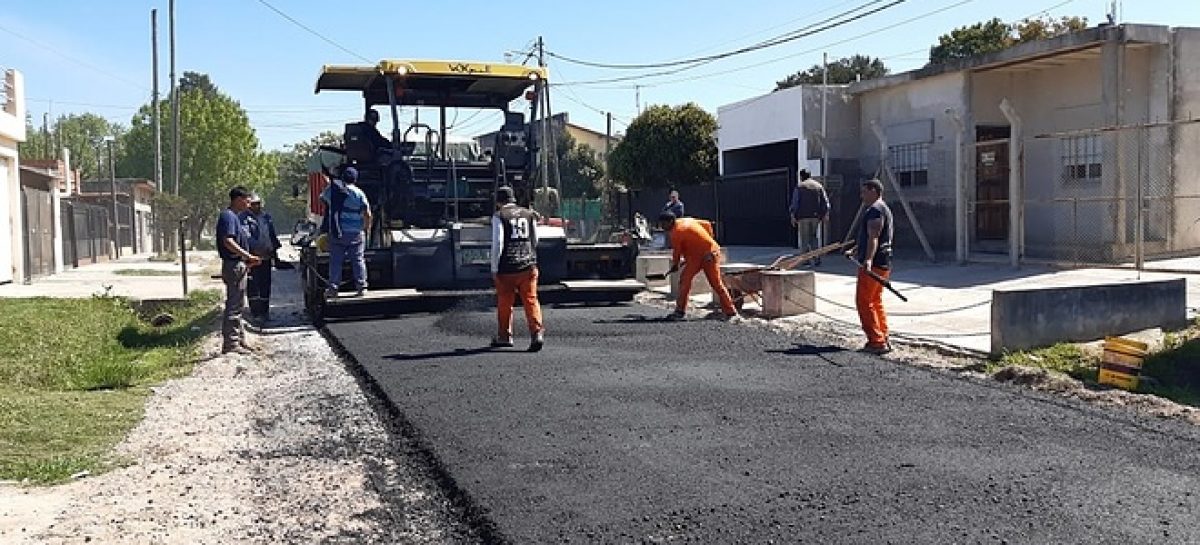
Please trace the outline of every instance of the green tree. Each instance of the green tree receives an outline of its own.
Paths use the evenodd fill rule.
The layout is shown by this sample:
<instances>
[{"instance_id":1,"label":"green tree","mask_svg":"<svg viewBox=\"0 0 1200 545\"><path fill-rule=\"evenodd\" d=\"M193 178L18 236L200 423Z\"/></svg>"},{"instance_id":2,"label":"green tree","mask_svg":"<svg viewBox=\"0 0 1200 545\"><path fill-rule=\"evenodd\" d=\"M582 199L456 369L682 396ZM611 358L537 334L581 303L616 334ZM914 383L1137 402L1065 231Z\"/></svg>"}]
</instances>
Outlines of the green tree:
<instances>
[{"instance_id":1,"label":"green tree","mask_svg":"<svg viewBox=\"0 0 1200 545\"><path fill-rule=\"evenodd\" d=\"M341 136L333 132L327 131L311 138L288 146L282 151L271 152L276 157L278 175L275 183L265 191L265 206L272 214L278 228L287 228L306 216L307 204L307 171L306 160L321 146L341 146ZM299 194L296 198L292 196L293 188L297 189Z\"/></svg>"},{"instance_id":2,"label":"green tree","mask_svg":"<svg viewBox=\"0 0 1200 545\"><path fill-rule=\"evenodd\" d=\"M856 54L850 57L845 57L829 63L828 68L828 84L846 84L861 80L868 80L886 76L890 72L881 59ZM777 82L775 91L782 90L804 84L814 84L818 85L823 83L824 67L818 64L789 76L783 80Z\"/></svg>"},{"instance_id":3,"label":"green tree","mask_svg":"<svg viewBox=\"0 0 1200 545\"><path fill-rule=\"evenodd\" d=\"M1024 42L1046 39L1088 28L1086 17L1073 16L1056 19L1047 17L1026 19L1014 24L1005 23L998 18L968 26L961 27L939 37L938 44L930 48L930 64L938 64L957 59L967 58L1003 50Z\"/></svg>"},{"instance_id":4,"label":"green tree","mask_svg":"<svg viewBox=\"0 0 1200 545\"><path fill-rule=\"evenodd\" d=\"M116 139L114 151L114 155L120 157L122 150L120 146L125 129L121 126L93 113L62 115L45 131L33 126L30 119L26 119L27 141L19 145L19 152L25 160L34 160L59 158L61 148L70 149L72 168L81 169L84 179L109 178L108 159L104 139L108 137ZM118 164L117 176L124 175Z\"/></svg>"},{"instance_id":5,"label":"green tree","mask_svg":"<svg viewBox=\"0 0 1200 545\"><path fill-rule=\"evenodd\" d=\"M236 101L220 92L209 81L207 85L192 85L178 94L180 110L180 182L179 195L185 200L191 239L195 244L206 226L212 223L218 211L228 203L228 189L235 185L242 185L254 190L261 190L273 184L278 176L274 157L259 150L259 142L245 112ZM150 105L146 105L134 116L131 127L124 139L124 147L127 151L119 167L126 175L153 178L153 135ZM163 191L169 191L173 177L171 161L174 146L164 130L163 146ZM171 110L169 100L159 103L163 128L171 127ZM198 81L208 81L206 76L190 73Z\"/></svg>"},{"instance_id":6,"label":"green tree","mask_svg":"<svg viewBox=\"0 0 1200 545\"><path fill-rule=\"evenodd\" d=\"M612 152L610 159L613 179L623 182L632 189L668 187L709 182L715 179L717 172L717 148L715 138L718 123L714 116L693 103L673 107L662 105L651 106L634 119L629 126L624 137Z\"/></svg>"},{"instance_id":7,"label":"green tree","mask_svg":"<svg viewBox=\"0 0 1200 545\"><path fill-rule=\"evenodd\" d=\"M1014 25L1013 31L1016 35L1016 43L1021 43L1052 38L1061 35L1076 32L1088 28L1087 17L1065 16L1055 19L1047 16L1043 17L1026 19Z\"/></svg>"},{"instance_id":8,"label":"green tree","mask_svg":"<svg viewBox=\"0 0 1200 545\"><path fill-rule=\"evenodd\" d=\"M555 145L559 179L562 191L561 198L594 198L600 195L600 182L604 174L604 167L596 157L595 151L588 145L579 143L562 125L556 125L554 129ZM534 185L540 187L539 170L535 174ZM555 175L551 174L552 181Z\"/></svg>"}]
</instances>

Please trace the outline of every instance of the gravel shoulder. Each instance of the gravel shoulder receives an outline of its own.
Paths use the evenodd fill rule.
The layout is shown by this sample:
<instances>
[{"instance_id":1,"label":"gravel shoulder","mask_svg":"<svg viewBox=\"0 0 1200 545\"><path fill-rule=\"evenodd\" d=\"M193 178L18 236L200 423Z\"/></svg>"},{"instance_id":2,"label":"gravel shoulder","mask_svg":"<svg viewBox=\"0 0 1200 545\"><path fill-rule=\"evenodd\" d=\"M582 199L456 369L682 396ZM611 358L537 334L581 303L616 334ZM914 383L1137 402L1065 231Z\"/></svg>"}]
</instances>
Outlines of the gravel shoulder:
<instances>
[{"instance_id":1,"label":"gravel shoulder","mask_svg":"<svg viewBox=\"0 0 1200 545\"><path fill-rule=\"evenodd\" d=\"M443 493L425 459L404 432L392 426L379 404L368 395L320 333L302 324L297 306L273 311L283 324L253 337L261 352L253 356L220 356L216 336L205 340L202 357L191 376L157 385L146 407L146 419L118 446L116 455L129 463L120 470L51 488L0 487L0 543L451 543L478 542L454 501ZM295 275L280 271L276 278L277 299L295 302L298 295Z\"/></svg>"}]
</instances>

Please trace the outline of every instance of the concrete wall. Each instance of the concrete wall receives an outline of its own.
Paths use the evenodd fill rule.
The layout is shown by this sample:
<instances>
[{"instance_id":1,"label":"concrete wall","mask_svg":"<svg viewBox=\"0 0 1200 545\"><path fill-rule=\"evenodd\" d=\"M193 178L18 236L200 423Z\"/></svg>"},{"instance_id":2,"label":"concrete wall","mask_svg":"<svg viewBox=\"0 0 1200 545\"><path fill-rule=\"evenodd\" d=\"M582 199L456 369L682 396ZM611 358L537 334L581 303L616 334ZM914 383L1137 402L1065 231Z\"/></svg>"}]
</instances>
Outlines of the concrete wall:
<instances>
[{"instance_id":1,"label":"concrete wall","mask_svg":"<svg viewBox=\"0 0 1200 545\"><path fill-rule=\"evenodd\" d=\"M991 351L993 355L1051 345L1060 342L1092 341L1110 335L1118 335L1155 327L1175 327L1186 323L1186 283L1184 279L1158 281L1142 281L1091 286L1037 289L994 290L991 311Z\"/></svg>"},{"instance_id":2,"label":"concrete wall","mask_svg":"<svg viewBox=\"0 0 1200 545\"><path fill-rule=\"evenodd\" d=\"M25 111L23 77L17 70L7 70L0 74L8 91L4 103L0 105L0 283L7 283L24 276L22 213L21 207L18 144L25 141Z\"/></svg>"},{"instance_id":3,"label":"concrete wall","mask_svg":"<svg viewBox=\"0 0 1200 545\"><path fill-rule=\"evenodd\" d=\"M881 151L879 142L870 125L874 120L889 137L889 146L929 142L928 167L928 185L902 188L927 238L936 251L953 252L955 236L954 205L955 165L955 127L946 109L964 111L967 103L967 78L964 72L952 72L892 87L870 90L859 95L859 158L863 171L874 173L880 164ZM921 255L919 242L891 186L885 183L885 198L892 206L896 219L897 252L902 256L916 257Z\"/></svg>"},{"instance_id":4,"label":"concrete wall","mask_svg":"<svg viewBox=\"0 0 1200 545\"><path fill-rule=\"evenodd\" d=\"M817 176L822 176L820 143L808 136L821 131L822 86L803 85L790 88L719 107L717 143L722 156L728 151L793 140L797 141L796 164ZM830 85L826 95L826 122L831 159L853 157L857 150L857 108L853 98L844 94L845 86ZM720 157L721 172L725 172L724 158Z\"/></svg>"}]
</instances>

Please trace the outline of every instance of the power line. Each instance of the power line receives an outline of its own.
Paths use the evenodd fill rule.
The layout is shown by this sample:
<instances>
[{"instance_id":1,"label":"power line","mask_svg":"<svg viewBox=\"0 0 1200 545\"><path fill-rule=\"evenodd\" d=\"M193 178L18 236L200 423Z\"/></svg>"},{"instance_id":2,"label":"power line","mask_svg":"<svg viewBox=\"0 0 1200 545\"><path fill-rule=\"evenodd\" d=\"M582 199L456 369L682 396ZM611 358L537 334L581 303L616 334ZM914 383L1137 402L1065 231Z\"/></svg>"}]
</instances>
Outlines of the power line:
<instances>
[{"instance_id":1,"label":"power line","mask_svg":"<svg viewBox=\"0 0 1200 545\"><path fill-rule=\"evenodd\" d=\"M52 47L25 36L10 29L0 26L0 30L65 59L94 71L143 91L149 92L149 89L137 83L114 74L110 70L106 70L66 54Z\"/></svg>"},{"instance_id":2,"label":"power line","mask_svg":"<svg viewBox=\"0 0 1200 545\"><path fill-rule=\"evenodd\" d=\"M759 30L697 50L688 53L688 55L692 55L736 42L760 34L780 28L788 26L801 21L811 20L817 16L824 14L852 3L857 0L845 0L820 10Z\"/></svg>"},{"instance_id":3,"label":"power line","mask_svg":"<svg viewBox=\"0 0 1200 545\"><path fill-rule=\"evenodd\" d=\"M307 26L287 14L269 3L265 0L257 0L261 4L285 19L325 42L367 63L373 63L373 61L347 48Z\"/></svg>"},{"instance_id":4,"label":"power line","mask_svg":"<svg viewBox=\"0 0 1200 545\"><path fill-rule=\"evenodd\" d=\"M776 46L844 25L891 8L906 2L908 0L893 0L887 4L861 13L854 13L886 0L871 0L871 1L818 22L784 34L760 43L717 54L666 62L633 64L610 64L571 58L548 50L548 55L570 63L596 68L619 69L646 69L696 65L700 63L705 63Z\"/></svg>"},{"instance_id":5,"label":"power line","mask_svg":"<svg viewBox=\"0 0 1200 545\"><path fill-rule=\"evenodd\" d=\"M854 41L922 19L936 15L975 1L976 0L961 0L954 3L898 22L874 29L870 31L815 48L796 53L774 58L770 60L735 68L725 71L691 76L672 80L658 81L640 84L641 87L652 87L679 83L713 77L726 76L732 73L750 69L825 50L831 47ZM571 83L581 85L586 85L592 82ZM632 88L632 86L626 86L623 88Z\"/></svg>"}]
</instances>

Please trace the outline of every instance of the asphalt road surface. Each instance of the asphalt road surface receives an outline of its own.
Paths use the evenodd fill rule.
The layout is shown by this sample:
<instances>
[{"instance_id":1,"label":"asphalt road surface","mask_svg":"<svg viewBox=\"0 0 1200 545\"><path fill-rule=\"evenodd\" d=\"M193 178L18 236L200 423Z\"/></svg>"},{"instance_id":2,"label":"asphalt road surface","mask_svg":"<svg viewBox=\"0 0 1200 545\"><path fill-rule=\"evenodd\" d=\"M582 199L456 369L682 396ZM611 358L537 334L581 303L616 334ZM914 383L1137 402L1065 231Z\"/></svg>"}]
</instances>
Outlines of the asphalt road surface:
<instances>
[{"instance_id":1,"label":"asphalt road surface","mask_svg":"<svg viewBox=\"0 0 1200 545\"><path fill-rule=\"evenodd\" d=\"M493 311L465 309L385 320L330 323L327 330L367 372L425 448L489 541L520 543L795 543L1200 543L1200 430L1185 424L1155 420L1003 385L892 363L865 354L803 344L756 326L708 321L661 322L662 310L631 306L546 309L547 347L537 355L522 352L527 337L518 334L516 350L491 351L485 348L495 327Z\"/></svg>"}]
</instances>

